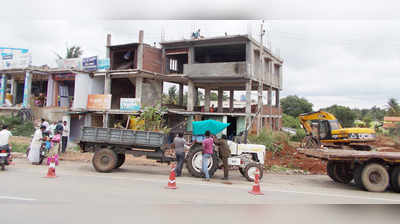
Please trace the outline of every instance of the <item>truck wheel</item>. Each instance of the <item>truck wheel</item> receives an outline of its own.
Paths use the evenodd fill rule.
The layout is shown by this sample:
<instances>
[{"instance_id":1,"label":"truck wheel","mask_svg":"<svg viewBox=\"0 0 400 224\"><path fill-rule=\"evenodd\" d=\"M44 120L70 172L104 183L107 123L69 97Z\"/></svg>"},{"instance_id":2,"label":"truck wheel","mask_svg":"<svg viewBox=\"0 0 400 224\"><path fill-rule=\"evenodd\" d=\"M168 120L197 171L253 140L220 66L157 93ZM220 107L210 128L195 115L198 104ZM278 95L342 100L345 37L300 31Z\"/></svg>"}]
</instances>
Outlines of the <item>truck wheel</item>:
<instances>
[{"instance_id":1,"label":"truck wheel","mask_svg":"<svg viewBox=\"0 0 400 224\"><path fill-rule=\"evenodd\" d=\"M116 169L122 166L125 161L125 154L117 154L117 158L118 158L116 166L114 169Z\"/></svg>"},{"instance_id":2,"label":"truck wheel","mask_svg":"<svg viewBox=\"0 0 400 224\"><path fill-rule=\"evenodd\" d=\"M246 166L244 169L244 175L248 181L253 182L254 182L255 177L255 173L258 168L259 172L259 179L261 180L263 176L263 169L259 164L255 163L251 163L247 165Z\"/></svg>"},{"instance_id":3,"label":"truck wheel","mask_svg":"<svg viewBox=\"0 0 400 224\"><path fill-rule=\"evenodd\" d=\"M202 146L197 144L196 143L189 151L186 158L186 166L190 174L195 177L202 177L203 175L201 171L202 167ZM209 159L208 170L210 177L212 177L216 171L218 167L218 160L215 154L213 154L211 158L213 159Z\"/></svg>"},{"instance_id":4,"label":"truck wheel","mask_svg":"<svg viewBox=\"0 0 400 224\"><path fill-rule=\"evenodd\" d=\"M92 162L93 165L97 172L110 172L117 164L118 158L117 154L113 151L109 149L105 148L104 148L97 151L96 151L93 157Z\"/></svg>"},{"instance_id":5,"label":"truck wheel","mask_svg":"<svg viewBox=\"0 0 400 224\"><path fill-rule=\"evenodd\" d=\"M389 174L385 167L380 164L376 163L370 163L364 167L361 173L361 180L363 185L366 190L373 192L382 192L386 190L386 189L389 185Z\"/></svg>"},{"instance_id":6,"label":"truck wheel","mask_svg":"<svg viewBox=\"0 0 400 224\"><path fill-rule=\"evenodd\" d=\"M346 184L350 183L353 179L353 177L354 177L349 163L341 162L337 162L333 170L334 170L334 175L337 180L337 182L341 183Z\"/></svg>"},{"instance_id":7,"label":"truck wheel","mask_svg":"<svg viewBox=\"0 0 400 224\"><path fill-rule=\"evenodd\" d=\"M390 182L392 190L396 192L400 193L400 166L395 167L392 171L391 174Z\"/></svg>"},{"instance_id":8,"label":"truck wheel","mask_svg":"<svg viewBox=\"0 0 400 224\"><path fill-rule=\"evenodd\" d=\"M336 162L334 161L328 161L327 166L327 173L330 178L335 182L339 182L336 178L335 174L334 176L334 171L336 166Z\"/></svg>"}]
</instances>

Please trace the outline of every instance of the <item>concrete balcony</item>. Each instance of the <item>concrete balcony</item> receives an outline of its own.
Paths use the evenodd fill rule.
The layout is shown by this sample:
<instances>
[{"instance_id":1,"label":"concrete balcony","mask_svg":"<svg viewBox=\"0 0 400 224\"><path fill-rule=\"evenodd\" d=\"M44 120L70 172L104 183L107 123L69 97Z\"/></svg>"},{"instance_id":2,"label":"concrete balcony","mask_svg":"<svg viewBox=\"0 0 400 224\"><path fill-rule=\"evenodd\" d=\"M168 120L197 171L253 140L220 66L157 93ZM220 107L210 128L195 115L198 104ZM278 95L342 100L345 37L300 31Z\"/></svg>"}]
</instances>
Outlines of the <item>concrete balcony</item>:
<instances>
[{"instance_id":1,"label":"concrete balcony","mask_svg":"<svg viewBox=\"0 0 400 224\"><path fill-rule=\"evenodd\" d=\"M224 62L222 63L207 63L185 64L184 67L184 73L190 78L210 78L208 79L217 78L241 78L247 76L246 67L246 62Z\"/></svg>"}]
</instances>

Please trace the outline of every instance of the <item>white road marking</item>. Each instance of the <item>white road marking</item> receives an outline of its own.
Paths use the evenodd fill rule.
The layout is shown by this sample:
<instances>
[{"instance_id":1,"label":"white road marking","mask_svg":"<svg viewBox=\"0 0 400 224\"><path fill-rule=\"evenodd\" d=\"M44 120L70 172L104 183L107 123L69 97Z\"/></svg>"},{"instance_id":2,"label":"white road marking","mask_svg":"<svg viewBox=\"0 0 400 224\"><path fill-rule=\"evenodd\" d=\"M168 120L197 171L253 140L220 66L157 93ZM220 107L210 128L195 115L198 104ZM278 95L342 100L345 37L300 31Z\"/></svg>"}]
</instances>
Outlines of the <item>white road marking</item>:
<instances>
[{"instance_id":1,"label":"white road marking","mask_svg":"<svg viewBox=\"0 0 400 224\"><path fill-rule=\"evenodd\" d=\"M37 199L28 198L16 197L4 196L0 196L0 199L14 200L25 201L36 201Z\"/></svg>"}]
</instances>

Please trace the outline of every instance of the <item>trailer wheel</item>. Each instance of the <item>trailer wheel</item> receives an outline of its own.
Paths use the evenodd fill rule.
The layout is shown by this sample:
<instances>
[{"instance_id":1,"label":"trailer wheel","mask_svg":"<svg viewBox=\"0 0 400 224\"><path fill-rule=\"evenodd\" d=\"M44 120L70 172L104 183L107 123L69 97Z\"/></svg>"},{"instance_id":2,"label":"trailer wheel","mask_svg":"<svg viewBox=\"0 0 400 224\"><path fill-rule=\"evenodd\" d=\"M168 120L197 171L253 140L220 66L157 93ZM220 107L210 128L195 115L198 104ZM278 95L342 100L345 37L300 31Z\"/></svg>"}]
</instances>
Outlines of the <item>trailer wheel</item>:
<instances>
[{"instance_id":1,"label":"trailer wheel","mask_svg":"<svg viewBox=\"0 0 400 224\"><path fill-rule=\"evenodd\" d=\"M357 166L354 172L354 181L356 185L357 186L363 189L364 189L364 187L362 183L361 176L362 171L364 167L363 165L358 165L360 166Z\"/></svg>"},{"instance_id":2,"label":"trailer wheel","mask_svg":"<svg viewBox=\"0 0 400 224\"><path fill-rule=\"evenodd\" d=\"M190 174L195 177L203 177L202 170L201 172L202 166L202 146L198 144L195 144L189 151L186 157L186 166ZM216 171L218 167L218 161L217 157L214 153L211 157L211 159L209 159L208 170L210 177L212 177Z\"/></svg>"},{"instance_id":3,"label":"trailer wheel","mask_svg":"<svg viewBox=\"0 0 400 224\"><path fill-rule=\"evenodd\" d=\"M118 158L117 154L113 151L109 149L105 148L104 148L95 152L94 157L93 155L92 163L97 172L109 172L116 167L118 159Z\"/></svg>"},{"instance_id":4,"label":"trailer wheel","mask_svg":"<svg viewBox=\"0 0 400 224\"><path fill-rule=\"evenodd\" d=\"M382 192L386 190L386 189L389 185L389 174L385 167L383 165L376 163L370 163L364 167L361 173L361 180L363 185L366 190L373 192Z\"/></svg>"},{"instance_id":5,"label":"trailer wheel","mask_svg":"<svg viewBox=\"0 0 400 224\"><path fill-rule=\"evenodd\" d=\"M119 154L117 154L117 158L118 158L116 166L114 169L116 169L122 166L125 161L125 154L121 153Z\"/></svg>"},{"instance_id":6,"label":"trailer wheel","mask_svg":"<svg viewBox=\"0 0 400 224\"><path fill-rule=\"evenodd\" d=\"M334 175L337 180L337 182L341 183L346 184L350 183L353 179L354 175L353 174L349 163L341 162L337 162L334 168Z\"/></svg>"},{"instance_id":7,"label":"trailer wheel","mask_svg":"<svg viewBox=\"0 0 400 224\"><path fill-rule=\"evenodd\" d=\"M400 193L400 166L397 166L392 170L391 175L390 182L392 190L396 192Z\"/></svg>"},{"instance_id":8,"label":"trailer wheel","mask_svg":"<svg viewBox=\"0 0 400 224\"><path fill-rule=\"evenodd\" d=\"M259 171L259 180L261 180L263 176L263 169L259 164L255 163L249 163L244 169L244 175L248 181L253 182L254 182L255 177L255 173L258 168Z\"/></svg>"},{"instance_id":9,"label":"trailer wheel","mask_svg":"<svg viewBox=\"0 0 400 224\"><path fill-rule=\"evenodd\" d=\"M328 161L327 166L327 173L330 178L335 182L339 182L337 178L336 180L336 176L334 172L336 166L336 162L334 161Z\"/></svg>"},{"instance_id":10,"label":"trailer wheel","mask_svg":"<svg viewBox=\"0 0 400 224\"><path fill-rule=\"evenodd\" d=\"M239 171L244 178L245 176L245 174L244 169L239 167Z\"/></svg>"}]
</instances>

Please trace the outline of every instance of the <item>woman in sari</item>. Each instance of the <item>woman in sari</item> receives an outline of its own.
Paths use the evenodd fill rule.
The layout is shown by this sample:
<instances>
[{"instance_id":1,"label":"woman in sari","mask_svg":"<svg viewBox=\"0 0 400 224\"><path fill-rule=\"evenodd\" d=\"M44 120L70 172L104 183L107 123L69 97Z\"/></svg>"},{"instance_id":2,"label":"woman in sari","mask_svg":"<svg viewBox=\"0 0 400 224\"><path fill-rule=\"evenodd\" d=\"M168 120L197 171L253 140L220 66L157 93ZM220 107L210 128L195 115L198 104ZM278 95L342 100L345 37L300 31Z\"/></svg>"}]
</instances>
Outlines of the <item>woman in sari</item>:
<instances>
[{"instance_id":1,"label":"woman in sari","mask_svg":"<svg viewBox=\"0 0 400 224\"><path fill-rule=\"evenodd\" d=\"M46 127L42 125L40 128L35 131L33 138L31 142L30 149L28 156L28 160L33 163L31 164L33 165L39 165L40 157L41 140L43 139L43 134L42 132L46 130Z\"/></svg>"}]
</instances>

